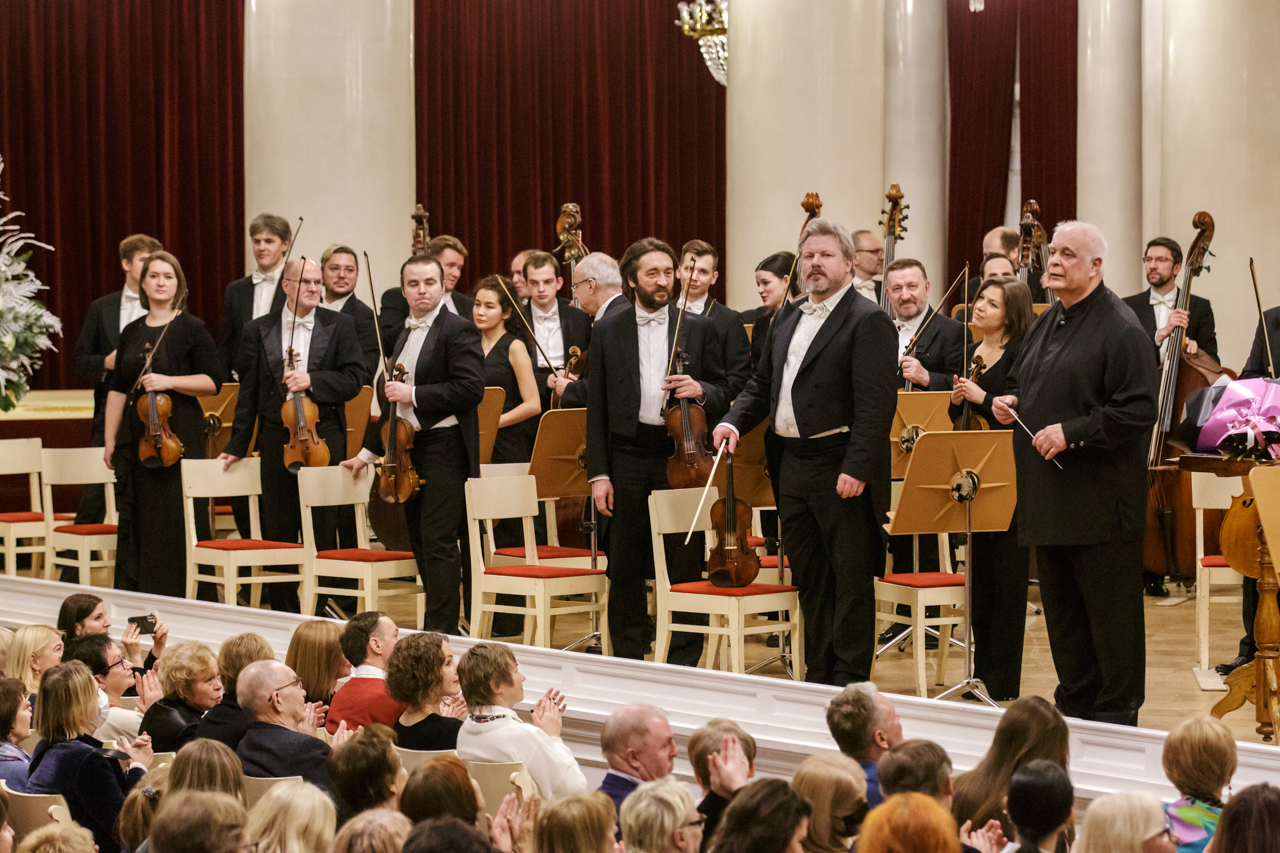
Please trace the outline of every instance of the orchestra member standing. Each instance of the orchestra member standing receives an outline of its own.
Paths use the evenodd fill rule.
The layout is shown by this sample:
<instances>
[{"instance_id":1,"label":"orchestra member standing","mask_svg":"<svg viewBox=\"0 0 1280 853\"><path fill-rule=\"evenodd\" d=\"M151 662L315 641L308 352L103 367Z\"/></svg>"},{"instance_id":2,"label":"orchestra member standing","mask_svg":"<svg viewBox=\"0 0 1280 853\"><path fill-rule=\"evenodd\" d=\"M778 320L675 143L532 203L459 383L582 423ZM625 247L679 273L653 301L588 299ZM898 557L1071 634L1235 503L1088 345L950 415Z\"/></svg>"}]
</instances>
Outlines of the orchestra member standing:
<instances>
[{"instance_id":1,"label":"orchestra member standing","mask_svg":"<svg viewBox=\"0 0 1280 853\"><path fill-rule=\"evenodd\" d=\"M511 281L517 300L522 308L527 304L529 295L526 280L524 276L524 264L528 257L538 250L532 249L525 249L520 252L512 259L510 269Z\"/></svg>"},{"instance_id":2,"label":"orchestra member standing","mask_svg":"<svg viewBox=\"0 0 1280 853\"><path fill-rule=\"evenodd\" d=\"M618 262L603 252L592 252L576 264L573 271L572 292L579 305L592 319L593 325L606 317L629 308L631 304L622 292L622 280ZM586 408L589 383L588 378L589 358L580 375L563 375L555 379L553 389L561 394L561 408Z\"/></svg>"},{"instance_id":3,"label":"orchestra member standing","mask_svg":"<svg viewBox=\"0 0 1280 853\"><path fill-rule=\"evenodd\" d=\"M442 309L451 312L468 321L472 319L472 299L456 289L468 252L460 240L452 235L439 235L429 241L423 256L436 259L444 271ZM410 307L400 289L387 289L382 295L379 322L384 347L389 351L394 347L410 315Z\"/></svg>"},{"instance_id":4,"label":"orchestra member standing","mask_svg":"<svg viewBox=\"0 0 1280 853\"><path fill-rule=\"evenodd\" d=\"M781 308L802 295L798 276L793 277L795 255L790 252L779 252L771 255L760 262L755 270L755 278L758 294L762 303L760 307L741 314L744 322L753 325L750 338L753 368L759 361L768 335L769 324Z\"/></svg>"},{"instance_id":5,"label":"orchestra member standing","mask_svg":"<svg viewBox=\"0 0 1280 853\"><path fill-rule=\"evenodd\" d=\"M367 376L370 383L377 374L380 358L377 325L373 310L354 294L359 278L359 263L355 250L346 245L334 244L327 248L321 256L321 267L324 291L324 300L321 307L349 316L354 323L359 343L366 365Z\"/></svg>"},{"instance_id":6,"label":"orchestra member standing","mask_svg":"<svg viewBox=\"0 0 1280 853\"><path fill-rule=\"evenodd\" d=\"M591 334L591 319L586 313L557 295L563 284L558 261L551 255L541 251L532 253L526 258L523 270L529 299L527 317L537 341L532 353L535 377L538 384L541 408L538 417L523 422L530 450L536 438L540 415L550 408L551 393L570 356L570 347L577 347L580 352L587 352Z\"/></svg>"},{"instance_id":7,"label":"orchestra member standing","mask_svg":"<svg viewBox=\"0 0 1280 853\"><path fill-rule=\"evenodd\" d=\"M1145 693L1145 644L1142 579L1142 547L1146 519L1148 442L1157 413L1157 373L1149 338L1130 309L1103 283L1106 242L1099 230L1088 223L1069 221L1056 226L1044 283L1059 299L1033 326L1009 375L1006 394L994 399L992 410L1002 425L1014 424L1015 413L1035 435L1018 428L1013 438L1018 480L1017 526L1020 545L1034 546L1047 628L1059 684L1055 692L1056 705L1064 715L1135 726Z\"/></svg>"},{"instance_id":8,"label":"orchestra member standing","mask_svg":"<svg viewBox=\"0 0 1280 853\"><path fill-rule=\"evenodd\" d=\"M854 290L879 306L883 284L875 277L882 275L884 271L885 252L882 240L873 231L863 229L853 233L854 253L853 282Z\"/></svg>"},{"instance_id":9,"label":"orchestra member standing","mask_svg":"<svg viewBox=\"0 0 1280 853\"><path fill-rule=\"evenodd\" d=\"M221 336L218 347L218 355L222 371L221 379L225 382L237 381L234 363L239 351L241 334L247 323L268 314L277 314L284 305L284 293L280 286L280 271L292 239L292 231L289 222L281 216L263 213L259 215L250 223L249 230L257 269L250 275L227 284L225 292Z\"/></svg>"},{"instance_id":10,"label":"orchestra member standing","mask_svg":"<svg viewBox=\"0 0 1280 853\"><path fill-rule=\"evenodd\" d=\"M473 320L480 331L484 358L485 387L501 387L505 393L503 409L499 422L491 461L495 464L530 462L532 446L521 424L530 419L536 419L542 411L537 381L525 338L524 326L515 315L515 308L498 275L482 279L474 295Z\"/></svg>"},{"instance_id":11,"label":"orchestra member standing","mask_svg":"<svg viewBox=\"0 0 1280 853\"><path fill-rule=\"evenodd\" d=\"M846 229L820 217L807 224L799 243L800 273L810 296L779 314L771 325L763 355L753 377L714 432L714 443L728 440L731 453L739 439L767 417L782 440L779 511L784 539L805 618L806 680L839 685L869 680L874 648L875 602L873 580L883 570L884 550L880 529L890 503L890 453L887 439L896 403L894 327L887 315L852 289L855 244Z\"/></svg>"},{"instance_id":12,"label":"orchestra member standing","mask_svg":"<svg viewBox=\"0 0 1280 853\"><path fill-rule=\"evenodd\" d=\"M681 285L687 292L687 310L711 320L722 351L722 358L731 399L740 392L751 375L751 346L740 314L728 308L709 294L710 287L718 280L718 253L710 244L700 240L691 240L684 245L681 252L681 263L678 274Z\"/></svg>"}]
</instances>

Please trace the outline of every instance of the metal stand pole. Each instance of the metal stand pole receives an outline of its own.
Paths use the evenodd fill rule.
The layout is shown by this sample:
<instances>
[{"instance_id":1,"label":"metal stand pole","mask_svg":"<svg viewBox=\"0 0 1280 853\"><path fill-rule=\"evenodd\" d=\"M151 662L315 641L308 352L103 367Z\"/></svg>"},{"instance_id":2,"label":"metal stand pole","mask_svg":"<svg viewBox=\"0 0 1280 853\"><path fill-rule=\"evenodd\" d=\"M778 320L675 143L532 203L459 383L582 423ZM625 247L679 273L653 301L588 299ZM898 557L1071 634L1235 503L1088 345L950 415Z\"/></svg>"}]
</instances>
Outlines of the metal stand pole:
<instances>
[{"instance_id":1,"label":"metal stand pole","mask_svg":"<svg viewBox=\"0 0 1280 853\"><path fill-rule=\"evenodd\" d=\"M589 536L590 558L592 571L598 571L597 562L598 556L596 504L593 496L588 496L586 499L590 507L590 520L585 523L584 527ZM565 646L563 650L567 651L601 638L601 628L599 624L599 611L591 611L590 633ZM603 647L599 653L603 654Z\"/></svg>"},{"instance_id":2,"label":"metal stand pole","mask_svg":"<svg viewBox=\"0 0 1280 853\"><path fill-rule=\"evenodd\" d=\"M979 485L976 474L966 471L951 493L951 499L965 504L967 547L966 557L964 619L965 679L941 693L934 699L941 700L960 691L968 691L975 698L996 709L1002 707L989 696L981 680L974 677L972 657L973 641L971 629L973 552L973 536L971 528L972 501L976 498Z\"/></svg>"}]
</instances>

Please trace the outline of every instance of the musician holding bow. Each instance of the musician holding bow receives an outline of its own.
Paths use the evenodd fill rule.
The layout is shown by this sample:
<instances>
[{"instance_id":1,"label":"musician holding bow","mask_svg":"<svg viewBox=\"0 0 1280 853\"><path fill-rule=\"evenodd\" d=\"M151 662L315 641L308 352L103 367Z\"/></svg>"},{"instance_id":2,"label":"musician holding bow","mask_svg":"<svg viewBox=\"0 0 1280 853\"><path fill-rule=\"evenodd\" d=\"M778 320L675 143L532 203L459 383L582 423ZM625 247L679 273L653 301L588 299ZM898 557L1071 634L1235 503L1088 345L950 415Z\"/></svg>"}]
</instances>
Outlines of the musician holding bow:
<instances>
[{"instance_id":1,"label":"musician holding bow","mask_svg":"<svg viewBox=\"0 0 1280 853\"><path fill-rule=\"evenodd\" d=\"M570 347L577 347L580 353L588 350L591 333L591 320L588 314L557 295L563 284L559 262L549 253L537 251L527 256L523 269L529 301L524 312L538 344L533 350L534 374L539 391L541 410L538 416L524 421L522 426L530 449L536 438L541 413L550 409L551 395L557 379L563 377L565 366L570 357Z\"/></svg>"}]
</instances>

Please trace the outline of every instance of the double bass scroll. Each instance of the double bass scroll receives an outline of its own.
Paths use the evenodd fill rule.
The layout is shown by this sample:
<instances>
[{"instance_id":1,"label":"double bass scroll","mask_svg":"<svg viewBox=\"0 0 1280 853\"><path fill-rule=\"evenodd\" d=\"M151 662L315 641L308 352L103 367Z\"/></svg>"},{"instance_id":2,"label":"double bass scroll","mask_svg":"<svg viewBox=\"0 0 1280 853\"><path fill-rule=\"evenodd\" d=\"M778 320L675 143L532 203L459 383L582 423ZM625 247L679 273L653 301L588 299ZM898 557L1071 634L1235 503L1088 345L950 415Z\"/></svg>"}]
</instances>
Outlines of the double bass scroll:
<instances>
[{"instance_id":1,"label":"double bass scroll","mask_svg":"<svg viewBox=\"0 0 1280 853\"><path fill-rule=\"evenodd\" d=\"M895 259L897 241L903 239L906 231L905 222L908 217L906 213L910 206L902 204L903 194L898 184L892 184L886 195L886 206L882 211L882 218L880 223L884 228L884 251L883 262L886 269ZM893 314L887 291L887 282L881 282L880 308L892 318Z\"/></svg>"}]
</instances>

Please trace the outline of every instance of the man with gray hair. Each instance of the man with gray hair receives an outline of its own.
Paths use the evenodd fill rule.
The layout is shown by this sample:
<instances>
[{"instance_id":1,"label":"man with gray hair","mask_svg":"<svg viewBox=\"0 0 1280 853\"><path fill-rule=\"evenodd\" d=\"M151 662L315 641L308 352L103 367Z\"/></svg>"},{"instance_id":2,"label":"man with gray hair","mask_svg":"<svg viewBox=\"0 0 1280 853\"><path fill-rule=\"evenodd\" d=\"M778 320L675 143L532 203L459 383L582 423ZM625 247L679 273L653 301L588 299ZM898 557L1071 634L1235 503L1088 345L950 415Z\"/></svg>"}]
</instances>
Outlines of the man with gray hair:
<instances>
[{"instance_id":1,"label":"man with gray hair","mask_svg":"<svg viewBox=\"0 0 1280 853\"><path fill-rule=\"evenodd\" d=\"M637 703L624 706L613 713L605 723L601 736L601 748L609 764L609 769L599 789L613 800L616 808L620 811L624 800L641 784L668 776L673 770L676 751L673 735L666 714L655 706Z\"/></svg>"},{"instance_id":2,"label":"man with gray hair","mask_svg":"<svg viewBox=\"0 0 1280 853\"><path fill-rule=\"evenodd\" d=\"M849 685L829 703L826 713L828 728L841 751L858 762L866 774L867 788L867 805L874 808L883 801L877 774L877 762L884 753L903 740L901 721L892 702L869 681Z\"/></svg>"},{"instance_id":3,"label":"man with gray hair","mask_svg":"<svg viewBox=\"0 0 1280 853\"><path fill-rule=\"evenodd\" d=\"M1008 376L1009 393L992 401L998 421L1012 425L1018 416L1026 428L1013 432L1018 484L1017 527L1020 546L1035 546L1040 585L1052 653L1059 680L1054 702L1063 715L1135 726L1144 697L1145 663L1142 562L1147 497L1146 460L1150 432L1157 415L1157 373L1149 339L1132 310L1103 283L1106 242L1096 226L1069 220L1055 228L1044 284L1060 299L1032 327Z\"/></svg>"},{"instance_id":4,"label":"man with gray hair","mask_svg":"<svg viewBox=\"0 0 1280 853\"><path fill-rule=\"evenodd\" d=\"M580 308L593 318L593 323L630 306L622 291L622 279L618 262L604 252L592 252L575 265L571 282L574 296ZM582 364L582 374L576 377L569 375L556 378L554 389L562 395L561 408L585 408L587 404L588 380L586 365Z\"/></svg>"},{"instance_id":5,"label":"man with gray hair","mask_svg":"<svg viewBox=\"0 0 1280 853\"><path fill-rule=\"evenodd\" d=\"M839 685L869 680L874 648L874 577L883 571L885 552L880 526L890 505L890 458L887 440L897 399L896 369L897 335L893 322L876 304L852 292L854 244L846 228L820 217L807 224L798 247L800 272L809 296L781 309L772 322L757 370L714 433L714 445L726 441L732 454L739 438L767 418L784 446L780 466L779 517L805 620L806 680Z\"/></svg>"}]
</instances>

